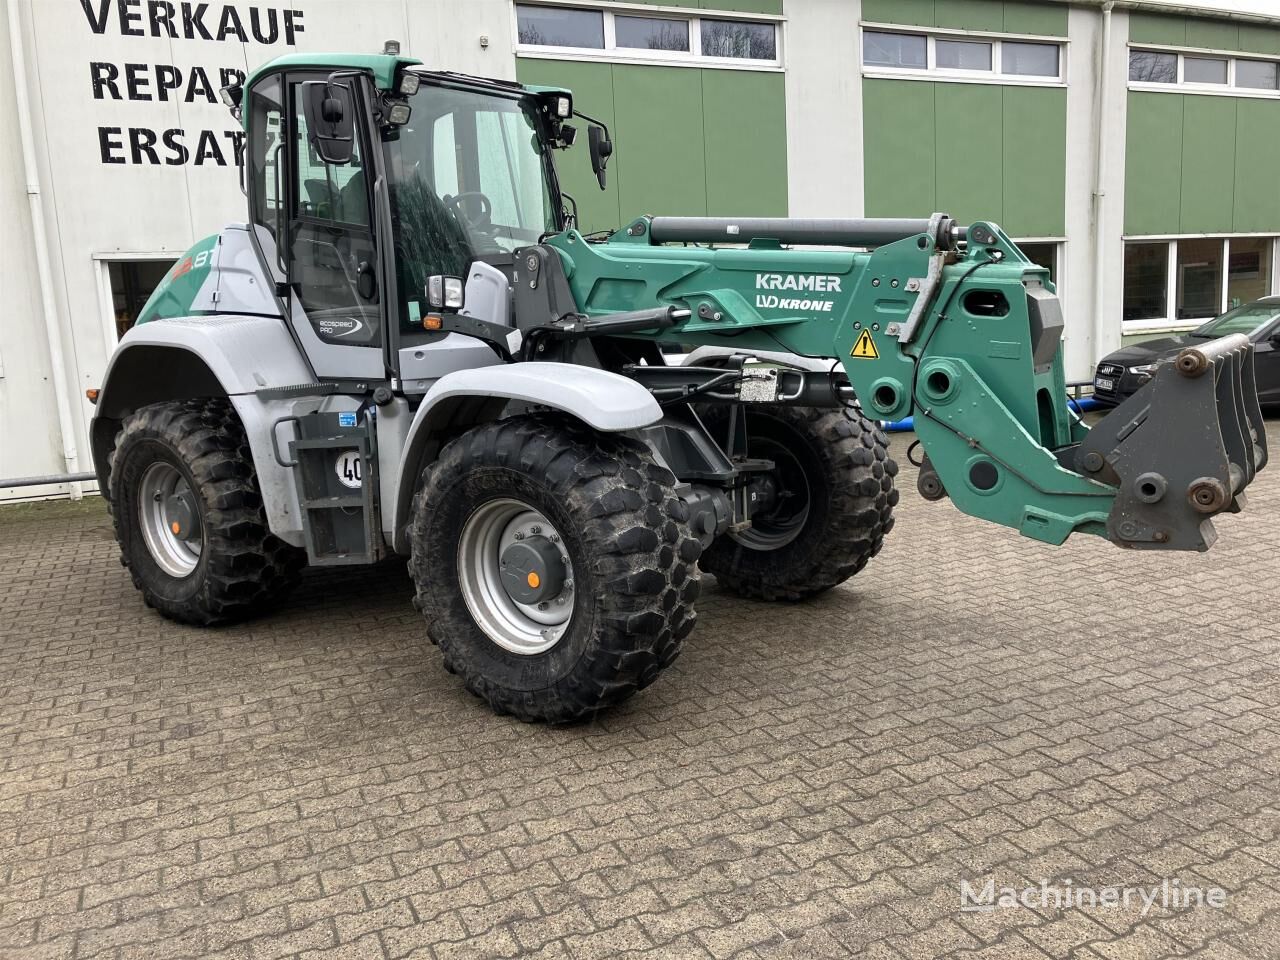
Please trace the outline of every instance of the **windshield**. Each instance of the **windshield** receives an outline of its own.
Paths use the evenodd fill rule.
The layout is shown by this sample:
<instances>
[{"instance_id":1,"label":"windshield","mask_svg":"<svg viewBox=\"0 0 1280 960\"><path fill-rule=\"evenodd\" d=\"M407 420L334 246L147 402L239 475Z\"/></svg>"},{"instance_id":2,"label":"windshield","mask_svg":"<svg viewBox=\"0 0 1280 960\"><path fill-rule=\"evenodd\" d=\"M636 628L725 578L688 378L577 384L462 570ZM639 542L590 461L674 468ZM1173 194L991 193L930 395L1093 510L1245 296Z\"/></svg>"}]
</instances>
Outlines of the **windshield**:
<instances>
[{"instance_id":1,"label":"windshield","mask_svg":"<svg viewBox=\"0 0 1280 960\"><path fill-rule=\"evenodd\" d=\"M1204 324L1193 332L1192 336L1202 338L1215 338L1237 333L1242 333L1250 336L1267 326L1280 315L1280 302L1259 301L1240 306Z\"/></svg>"},{"instance_id":2,"label":"windshield","mask_svg":"<svg viewBox=\"0 0 1280 960\"><path fill-rule=\"evenodd\" d=\"M410 121L400 128L398 140L385 143L400 290L402 294L401 319L410 328L416 325L427 277L434 275L463 276L470 262L479 255L505 253L537 241L543 234L557 229L545 168L546 159L532 105L523 100L426 84L408 99L412 109Z\"/></svg>"}]
</instances>

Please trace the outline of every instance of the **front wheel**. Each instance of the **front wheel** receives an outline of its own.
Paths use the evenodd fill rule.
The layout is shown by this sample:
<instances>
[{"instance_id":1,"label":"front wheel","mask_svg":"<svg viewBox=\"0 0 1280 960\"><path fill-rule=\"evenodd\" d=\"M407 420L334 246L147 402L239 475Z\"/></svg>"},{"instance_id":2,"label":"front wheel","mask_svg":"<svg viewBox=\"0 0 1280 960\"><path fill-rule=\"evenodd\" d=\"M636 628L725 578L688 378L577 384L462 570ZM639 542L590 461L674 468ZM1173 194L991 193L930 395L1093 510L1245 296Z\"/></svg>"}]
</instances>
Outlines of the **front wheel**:
<instances>
[{"instance_id":1,"label":"front wheel","mask_svg":"<svg viewBox=\"0 0 1280 960\"><path fill-rule=\"evenodd\" d=\"M699 542L688 533L686 506L674 492L675 477L635 441L594 432L561 418L524 416L477 427L448 445L428 471L418 497L413 524L411 572L430 638L440 646L445 666L495 710L528 721L562 722L582 718L624 700L648 684L675 659L695 623L693 604L699 589Z\"/></svg>"},{"instance_id":2,"label":"front wheel","mask_svg":"<svg viewBox=\"0 0 1280 960\"><path fill-rule=\"evenodd\" d=\"M893 482L899 468L888 455L886 434L854 408L829 409L782 405L742 407L749 456L772 461L775 467L756 483L759 505L749 529L719 537L703 555L702 566L725 588L741 596L767 600L800 600L834 587L856 574L880 551L884 536L893 528L893 509L899 498ZM726 432L729 410L712 406L705 417L713 432Z\"/></svg>"}]
</instances>

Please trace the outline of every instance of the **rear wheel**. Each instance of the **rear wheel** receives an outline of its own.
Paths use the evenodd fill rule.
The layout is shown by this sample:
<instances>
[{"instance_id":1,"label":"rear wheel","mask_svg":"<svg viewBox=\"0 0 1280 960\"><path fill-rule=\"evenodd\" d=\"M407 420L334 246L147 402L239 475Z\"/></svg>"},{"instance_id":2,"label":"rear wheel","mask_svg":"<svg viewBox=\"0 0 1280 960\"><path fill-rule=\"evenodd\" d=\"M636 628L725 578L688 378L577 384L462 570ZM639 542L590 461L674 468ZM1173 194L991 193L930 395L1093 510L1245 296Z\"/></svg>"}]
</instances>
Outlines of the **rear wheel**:
<instances>
[{"instance_id":1,"label":"rear wheel","mask_svg":"<svg viewBox=\"0 0 1280 960\"><path fill-rule=\"evenodd\" d=\"M853 408L828 409L782 405L742 407L751 458L772 460L775 468L755 483L760 507L747 531L721 536L703 554L702 567L727 589L742 596L768 600L799 600L825 591L858 573L881 549L884 536L893 528L893 509L899 498L893 482L898 468L887 452L888 439L878 427ZM705 418L714 432L723 432L730 412L724 407L708 407Z\"/></svg>"},{"instance_id":2,"label":"rear wheel","mask_svg":"<svg viewBox=\"0 0 1280 960\"><path fill-rule=\"evenodd\" d=\"M109 501L122 560L146 603L170 619L202 626L246 618L267 609L293 586L305 561L305 554L270 534L244 429L229 402L224 399L200 399L145 406L124 420L111 460Z\"/></svg>"},{"instance_id":3,"label":"rear wheel","mask_svg":"<svg viewBox=\"0 0 1280 960\"><path fill-rule=\"evenodd\" d=\"M651 682L675 659L695 623L693 603L699 591L698 542L688 532L686 507L674 491L675 476L655 462L643 444L616 436L599 434L559 417L515 417L476 428L449 444L424 478L413 521L411 573L431 639L440 646L445 666L496 711L531 721L570 721L623 701Z\"/></svg>"}]
</instances>

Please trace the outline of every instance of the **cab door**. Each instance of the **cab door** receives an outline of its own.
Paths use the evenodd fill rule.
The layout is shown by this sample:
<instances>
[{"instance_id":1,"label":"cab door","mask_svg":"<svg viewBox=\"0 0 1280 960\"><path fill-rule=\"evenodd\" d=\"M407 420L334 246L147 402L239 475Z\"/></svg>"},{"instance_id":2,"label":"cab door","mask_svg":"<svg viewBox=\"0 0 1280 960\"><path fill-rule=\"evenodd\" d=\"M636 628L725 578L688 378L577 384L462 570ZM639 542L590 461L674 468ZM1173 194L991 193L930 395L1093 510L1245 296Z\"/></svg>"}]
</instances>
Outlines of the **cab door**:
<instances>
[{"instance_id":1,"label":"cab door","mask_svg":"<svg viewBox=\"0 0 1280 960\"><path fill-rule=\"evenodd\" d=\"M376 381L387 377L383 353L385 296L380 288L374 210L378 155L370 140L365 94L366 77L346 75L333 87L344 107L354 113L354 140L349 163L326 163L315 149L306 111L306 83L326 80L325 75L287 74L287 108L288 218L286 271L289 294L289 320L319 379Z\"/></svg>"}]
</instances>

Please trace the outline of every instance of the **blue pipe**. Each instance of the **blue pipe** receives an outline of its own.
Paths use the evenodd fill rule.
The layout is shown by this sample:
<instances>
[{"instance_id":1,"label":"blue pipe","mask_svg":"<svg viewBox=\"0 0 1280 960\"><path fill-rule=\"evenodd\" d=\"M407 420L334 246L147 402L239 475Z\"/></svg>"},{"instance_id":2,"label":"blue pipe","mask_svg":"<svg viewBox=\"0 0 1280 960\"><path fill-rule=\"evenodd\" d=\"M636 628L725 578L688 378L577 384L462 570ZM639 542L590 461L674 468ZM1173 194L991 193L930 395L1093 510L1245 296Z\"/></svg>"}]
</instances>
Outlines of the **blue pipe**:
<instances>
[{"instance_id":1,"label":"blue pipe","mask_svg":"<svg viewBox=\"0 0 1280 960\"><path fill-rule=\"evenodd\" d=\"M1092 397L1078 398L1067 397L1067 402L1079 415L1092 410L1101 409L1105 406ZM909 432L914 430L914 417L908 417L899 421L881 421L882 428L888 432Z\"/></svg>"}]
</instances>

